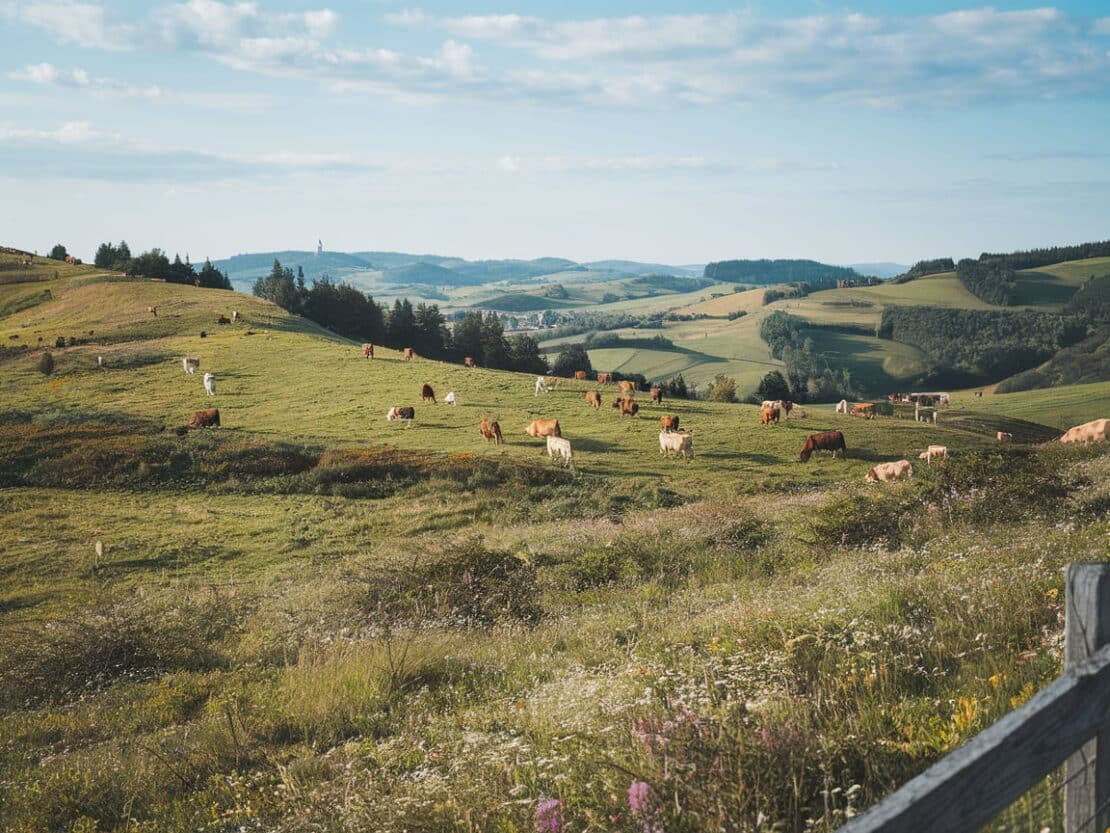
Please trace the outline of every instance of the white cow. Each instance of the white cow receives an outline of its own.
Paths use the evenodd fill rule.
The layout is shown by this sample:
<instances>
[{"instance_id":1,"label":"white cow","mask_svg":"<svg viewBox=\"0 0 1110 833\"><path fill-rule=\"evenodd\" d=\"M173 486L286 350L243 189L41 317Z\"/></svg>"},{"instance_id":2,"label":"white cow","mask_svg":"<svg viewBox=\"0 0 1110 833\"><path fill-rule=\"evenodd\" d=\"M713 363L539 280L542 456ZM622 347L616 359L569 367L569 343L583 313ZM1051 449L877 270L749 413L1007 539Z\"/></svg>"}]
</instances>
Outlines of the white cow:
<instances>
[{"instance_id":1,"label":"white cow","mask_svg":"<svg viewBox=\"0 0 1110 833\"><path fill-rule=\"evenodd\" d=\"M681 455L685 460L693 456L692 436L685 432L670 432L664 431L659 433L659 445L662 456L670 456L672 452Z\"/></svg>"},{"instance_id":2,"label":"white cow","mask_svg":"<svg viewBox=\"0 0 1110 833\"><path fill-rule=\"evenodd\" d=\"M931 464L932 459L937 458L947 459L947 447L940 445L931 445L928 446L927 450L919 454L919 459L925 460L927 463Z\"/></svg>"},{"instance_id":3,"label":"white cow","mask_svg":"<svg viewBox=\"0 0 1110 833\"><path fill-rule=\"evenodd\" d=\"M234 323L239 321L240 317L240 314L237 310L232 312L232 322Z\"/></svg>"},{"instance_id":4,"label":"white cow","mask_svg":"<svg viewBox=\"0 0 1110 833\"><path fill-rule=\"evenodd\" d=\"M836 406L836 414L848 414L849 410L849 405L847 401L842 399Z\"/></svg>"},{"instance_id":5,"label":"white cow","mask_svg":"<svg viewBox=\"0 0 1110 833\"><path fill-rule=\"evenodd\" d=\"M453 406L457 405L457 396L455 392L451 391L445 396L444 402L449 405Z\"/></svg>"},{"instance_id":6,"label":"white cow","mask_svg":"<svg viewBox=\"0 0 1110 833\"><path fill-rule=\"evenodd\" d=\"M999 443L1009 443L1013 441L1013 434L1008 432L1003 432L999 431L996 435Z\"/></svg>"},{"instance_id":7,"label":"white cow","mask_svg":"<svg viewBox=\"0 0 1110 833\"><path fill-rule=\"evenodd\" d=\"M570 441L566 438L551 436L546 437L547 453L550 458L555 458L557 454L561 460L562 464L573 468L573 455Z\"/></svg>"},{"instance_id":8,"label":"white cow","mask_svg":"<svg viewBox=\"0 0 1110 833\"><path fill-rule=\"evenodd\" d=\"M206 395L211 396L215 396L215 384L216 378L214 374L210 372L206 372L203 377L203 382Z\"/></svg>"},{"instance_id":9,"label":"white cow","mask_svg":"<svg viewBox=\"0 0 1110 833\"><path fill-rule=\"evenodd\" d=\"M189 374L194 374L197 369L199 369L200 363L200 359L196 357L185 357L182 359L184 371Z\"/></svg>"},{"instance_id":10,"label":"white cow","mask_svg":"<svg viewBox=\"0 0 1110 833\"><path fill-rule=\"evenodd\" d=\"M105 361L103 356L97 356L97 366L101 369L105 367Z\"/></svg>"},{"instance_id":11,"label":"white cow","mask_svg":"<svg viewBox=\"0 0 1110 833\"><path fill-rule=\"evenodd\" d=\"M885 482L912 477L913 471L911 463L905 459L897 461L878 464L867 472L865 480L871 482Z\"/></svg>"},{"instance_id":12,"label":"white cow","mask_svg":"<svg viewBox=\"0 0 1110 833\"><path fill-rule=\"evenodd\" d=\"M549 384L546 378L542 376L536 378L534 390L534 396L538 396L541 392L546 393L551 392L555 386L554 384Z\"/></svg>"}]
</instances>

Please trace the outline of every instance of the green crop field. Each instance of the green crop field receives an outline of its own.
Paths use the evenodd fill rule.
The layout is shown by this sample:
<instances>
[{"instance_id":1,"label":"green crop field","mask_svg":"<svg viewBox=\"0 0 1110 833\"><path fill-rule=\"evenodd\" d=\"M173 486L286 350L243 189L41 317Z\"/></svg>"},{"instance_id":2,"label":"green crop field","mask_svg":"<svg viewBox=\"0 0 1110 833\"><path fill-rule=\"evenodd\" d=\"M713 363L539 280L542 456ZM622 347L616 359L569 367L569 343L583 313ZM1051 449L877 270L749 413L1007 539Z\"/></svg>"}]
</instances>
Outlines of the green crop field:
<instances>
[{"instance_id":1,"label":"green crop field","mask_svg":"<svg viewBox=\"0 0 1110 833\"><path fill-rule=\"evenodd\" d=\"M1050 442L1063 425L1110 411L1110 384L978 398L963 390L934 426L899 418L858 419L807 405L779 424L761 426L755 406L668 400L629 419L609 406L617 387L605 386L603 408L591 411L583 394L600 386L563 379L551 393L534 396L534 377L413 359L385 349L366 361L356 345L258 299L231 293L50 268L50 294L21 309L26 283L0 283L0 641L0 829L16 832L192 833L199 831L535 831L555 806L564 831L759 829L820 833L835 827L1044 687L1061 665L1062 565L1107 557L1110 445L1073 448ZM691 360L685 374L773 366L757 336L762 307L741 319L673 322L674 351L595 351L625 367ZM535 417L557 417L574 450L574 470L561 468L522 429ZM692 460L659 456L660 415L677 415L692 434ZM847 459L797 459L806 435L835 428L845 433ZM1015 821L1060 826L1051 783L1011 811ZM905 457L916 465L910 482L867 485L863 475L878 462ZM883 370L882 344L823 342ZM222 428L178 431L197 408L219 407ZM476 430L483 416L499 419L507 443L488 445ZM459 395L458 407L421 402L422 384ZM915 456L930 443L946 444L949 460L929 466ZM392 405L415 407L413 427L384 420ZM629 816L628 794L643 790L648 808ZM205 396L200 373L216 374L216 396ZM198 375L183 372L183 355L200 357ZM1012 431L1017 443L999 447L994 431ZM238 310L239 324L216 324Z\"/></svg>"}]
</instances>

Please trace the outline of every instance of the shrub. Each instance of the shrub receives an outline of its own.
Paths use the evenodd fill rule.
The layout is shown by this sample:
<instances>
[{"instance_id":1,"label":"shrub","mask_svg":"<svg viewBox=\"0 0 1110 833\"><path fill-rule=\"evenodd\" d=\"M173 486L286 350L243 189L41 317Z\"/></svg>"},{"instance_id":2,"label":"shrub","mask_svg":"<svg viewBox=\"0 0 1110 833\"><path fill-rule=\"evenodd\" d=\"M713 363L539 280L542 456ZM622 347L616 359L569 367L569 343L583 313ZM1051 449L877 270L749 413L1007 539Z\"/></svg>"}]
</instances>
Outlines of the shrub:
<instances>
[{"instance_id":1,"label":"shrub","mask_svg":"<svg viewBox=\"0 0 1110 833\"><path fill-rule=\"evenodd\" d=\"M737 401L736 388L736 383L733 378L722 375L717 375L707 391L707 399L712 401L733 403Z\"/></svg>"},{"instance_id":2,"label":"shrub","mask_svg":"<svg viewBox=\"0 0 1110 833\"><path fill-rule=\"evenodd\" d=\"M901 545L912 521L909 514L916 502L912 497L893 492L887 492L871 495L853 492L833 498L822 506L809 522L809 530L819 544L841 547L860 547L872 545L881 545L894 550Z\"/></svg>"},{"instance_id":3,"label":"shrub","mask_svg":"<svg viewBox=\"0 0 1110 833\"><path fill-rule=\"evenodd\" d=\"M361 602L381 625L392 627L402 624L438 620L469 627L488 626L504 620L535 622L542 614L535 566L510 551L488 548L480 536L449 545L442 553L417 557L412 564L385 568L373 568L353 577L365 584L366 589Z\"/></svg>"},{"instance_id":4,"label":"shrub","mask_svg":"<svg viewBox=\"0 0 1110 833\"><path fill-rule=\"evenodd\" d=\"M44 375L48 375L52 374L55 368L55 362L52 355L48 352L44 352L40 357L35 368Z\"/></svg>"},{"instance_id":5,"label":"shrub","mask_svg":"<svg viewBox=\"0 0 1110 833\"><path fill-rule=\"evenodd\" d=\"M624 537L586 549L569 564L568 573L573 585L577 590L617 583L628 583L639 580L658 580L665 584L674 585L685 579L691 571L692 563L687 546L668 535L652 535L648 536Z\"/></svg>"}]
</instances>

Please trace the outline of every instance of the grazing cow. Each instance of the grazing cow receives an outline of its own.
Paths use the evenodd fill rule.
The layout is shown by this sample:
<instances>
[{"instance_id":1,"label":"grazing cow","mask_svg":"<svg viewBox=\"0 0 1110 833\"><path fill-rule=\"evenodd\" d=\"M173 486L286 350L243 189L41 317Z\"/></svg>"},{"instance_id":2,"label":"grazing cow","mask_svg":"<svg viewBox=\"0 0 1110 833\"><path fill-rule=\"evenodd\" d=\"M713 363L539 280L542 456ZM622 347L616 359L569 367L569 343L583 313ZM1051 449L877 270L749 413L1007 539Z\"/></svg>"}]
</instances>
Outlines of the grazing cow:
<instances>
[{"instance_id":1,"label":"grazing cow","mask_svg":"<svg viewBox=\"0 0 1110 833\"><path fill-rule=\"evenodd\" d=\"M534 396L538 396L541 392L546 393L550 392L555 389L557 382L553 383L549 382L549 380L542 376L536 378L534 389Z\"/></svg>"},{"instance_id":2,"label":"grazing cow","mask_svg":"<svg viewBox=\"0 0 1110 833\"><path fill-rule=\"evenodd\" d=\"M930 444L926 450L918 455L920 459L925 460L927 464L931 464L931 461L935 458L947 459L947 447L945 446Z\"/></svg>"},{"instance_id":3,"label":"grazing cow","mask_svg":"<svg viewBox=\"0 0 1110 833\"><path fill-rule=\"evenodd\" d=\"M33 264L33 260L29 257L24 257L21 262L22 267L26 268L30 268Z\"/></svg>"},{"instance_id":4,"label":"grazing cow","mask_svg":"<svg viewBox=\"0 0 1110 833\"><path fill-rule=\"evenodd\" d=\"M589 406L593 408L600 408L601 404L601 394L597 391L587 391L585 394L585 398Z\"/></svg>"},{"instance_id":5,"label":"grazing cow","mask_svg":"<svg viewBox=\"0 0 1110 833\"><path fill-rule=\"evenodd\" d=\"M999 431L996 435L998 443L1009 443L1013 441L1013 434L1008 432L1003 432Z\"/></svg>"},{"instance_id":6,"label":"grazing cow","mask_svg":"<svg viewBox=\"0 0 1110 833\"><path fill-rule=\"evenodd\" d=\"M445 400L444 400L446 404L453 406L457 405L457 395L453 390L446 395Z\"/></svg>"},{"instance_id":7,"label":"grazing cow","mask_svg":"<svg viewBox=\"0 0 1110 833\"><path fill-rule=\"evenodd\" d=\"M228 317L223 315L219 315L217 319L217 325L230 325L232 321Z\"/></svg>"},{"instance_id":8,"label":"grazing cow","mask_svg":"<svg viewBox=\"0 0 1110 833\"><path fill-rule=\"evenodd\" d=\"M196 411L194 415L187 425L188 428L195 428L220 427L220 414L218 409L204 409Z\"/></svg>"},{"instance_id":9,"label":"grazing cow","mask_svg":"<svg viewBox=\"0 0 1110 833\"><path fill-rule=\"evenodd\" d=\"M611 407L619 409L620 415L636 416L639 410L639 406L631 396L622 396L614 400Z\"/></svg>"},{"instance_id":10,"label":"grazing cow","mask_svg":"<svg viewBox=\"0 0 1110 833\"><path fill-rule=\"evenodd\" d=\"M806 440L800 453L800 461L804 463L809 460L814 451L823 450L830 451L835 460L838 450L842 457L846 456L846 446L843 434L839 431L828 431L820 433L809 435Z\"/></svg>"},{"instance_id":11,"label":"grazing cow","mask_svg":"<svg viewBox=\"0 0 1110 833\"><path fill-rule=\"evenodd\" d=\"M157 317L157 305L148 305L148 311L153 317Z\"/></svg>"},{"instance_id":12,"label":"grazing cow","mask_svg":"<svg viewBox=\"0 0 1110 833\"><path fill-rule=\"evenodd\" d=\"M413 348L409 347L405 347L403 351L403 358L405 361L412 360L415 354Z\"/></svg>"},{"instance_id":13,"label":"grazing cow","mask_svg":"<svg viewBox=\"0 0 1110 833\"><path fill-rule=\"evenodd\" d=\"M577 380L582 381L586 380L587 376L586 371L582 370L578 370L574 372L574 378Z\"/></svg>"},{"instance_id":14,"label":"grazing cow","mask_svg":"<svg viewBox=\"0 0 1110 833\"><path fill-rule=\"evenodd\" d=\"M685 433L662 431L659 435L659 445L661 454L666 457L672 454L681 454L684 459L688 459L693 456L692 435Z\"/></svg>"},{"instance_id":15,"label":"grazing cow","mask_svg":"<svg viewBox=\"0 0 1110 833\"><path fill-rule=\"evenodd\" d=\"M852 406L850 414L852 416L859 416L868 419L873 419L875 415L874 408L874 403L857 403Z\"/></svg>"},{"instance_id":16,"label":"grazing cow","mask_svg":"<svg viewBox=\"0 0 1110 833\"><path fill-rule=\"evenodd\" d=\"M887 482L912 477L913 471L910 461L904 459L897 461L878 464L870 469L864 479L870 482Z\"/></svg>"},{"instance_id":17,"label":"grazing cow","mask_svg":"<svg viewBox=\"0 0 1110 833\"><path fill-rule=\"evenodd\" d=\"M622 380L617 384L621 393L628 396L632 396L635 392L635 385L632 381L626 380Z\"/></svg>"},{"instance_id":18,"label":"grazing cow","mask_svg":"<svg viewBox=\"0 0 1110 833\"><path fill-rule=\"evenodd\" d=\"M200 359L197 357L184 357L182 360L184 371L189 374L194 374L197 369L199 369L200 363Z\"/></svg>"},{"instance_id":19,"label":"grazing cow","mask_svg":"<svg viewBox=\"0 0 1110 833\"><path fill-rule=\"evenodd\" d=\"M836 414L847 414L849 409L848 401L842 399L836 406Z\"/></svg>"},{"instance_id":20,"label":"grazing cow","mask_svg":"<svg viewBox=\"0 0 1110 833\"><path fill-rule=\"evenodd\" d=\"M548 456L553 459L558 455L562 464L574 468L573 455L570 440L561 437L551 436L546 436L546 448Z\"/></svg>"},{"instance_id":21,"label":"grazing cow","mask_svg":"<svg viewBox=\"0 0 1110 833\"><path fill-rule=\"evenodd\" d=\"M662 404L663 396L663 392L662 388L653 386L650 390L651 401L655 404Z\"/></svg>"},{"instance_id":22,"label":"grazing cow","mask_svg":"<svg viewBox=\"0 0 1110 833\"><path fill-rule=\"evenodd\" d=\"M240 319L240 314L236 309L232 314L231 318L233 323L237 323Z\"/></svg>"},{"instance_id":23,"label":"grazing cow","mask_svg":"<svg viewBox=\"0 0 1110 833\"><path fill-rule=\"evenodd\" d=\"M406 428L410 428L413 422L415 414L414 408L410 406L393 406L387 413L386 417L388 421L393 421L400 420L406 422Z\"/></svg>"},{"instance_id":24,"label":"grazing cow","mask_svg":"<svg viewBox=\"0 0 1110 833\"><path fill-rule=\"evenodd\" d=\"M915 403L915 421L937 424L937 411L935 407L922 407L919 403Z\"/></svg>"},{"instance_id":25,"label":"grazing cow","mask_svg":"<svg viewBox=\"0 0 1110 833\"><path fill-rule=\"evenodd\" d=\"M479 430L482 437L488 442L492 440L497 444L503 444L504 442L501 430L498 422L484 417L480 422Z\"/></svg>"},{"instance_id":26,"label":"grazing cow","mask_svg":"<svg viewBox=\"0 0 1110 833\"><path fill-rule=\"evenodd\" d=\"M1059 438L1059 442L1066 444L1075 443L1082 443L1086 445L1092 442L1104 441L1110 439L1110 419L1103 419L1095 420L1069 429Z\"/></svg>"},{"instance_id":27,"label":"grazing cow","mask_svg":"<svg viewBox=\"0 0 1110 833\"><path fill-rule=\"evenodd\" d=\"M434 405L436 401L434 392L430 384L424 383L421 390L421 398L424 402L431 401Z\"/></svg>"},{"instance_id":28,"label":"grazing cow","mask_svg":"<svg viewBox=\"0 0 1110 833\"><path fill-rule=\"evenodd\" d=\"M73 264L76 262L76 258L74 256L70 255L66 255L65 260L66 264Z\"/></svg>"},{"instance_id":29,"label":"grazing cow","mask_svg":"<svg viewBox=\"0 0 1110 833\"><path fill-rule=\"evenodd\" d=\"M784 419L788 419L794 407L794 403L792 401L782 400L780 404L780 408Z\"/></svg>"},{"instance_id":30,"label":"grazing cow","mask_svg":"<svg viewBox=\"0 0 1110 833\"><path fill-rule=\"evenodd\" d=\"M597 379L598 383L605 384L612 382L612 373L597 373Z\"/></svg>"},{"instance_id":31,"label":"grazing cow","mask_svg":"<svg viewBox=\"0 0 1110 833\"><path fill-rule=\"evenodd\" d=\"M780 417L780 411L778 408L768 405L764 405L761 409L761 424L766 425L772 423L778 424Z\"/></svg>"},{"instance_id":32,"label":"grazing cow","mask_svg":"<svg viewBox=\"0 0 1110 833\"><path fill-rule=\"evenodd\" d=\"M468 356L464 358L464 366L468 368L473 368L476 366L473 357Z\"/></svg>"},{"instance_id":33,"label":"grazing cow","mask_svg":"<svg viewBox=\"0 0 1110 833\"><path fill-rule=\"evenodd\" d=\"M550 436L561 437L561 429L557 419L535 419L526 427L525 432L528 436L535 438L546 437Z\"/></svg>"},{"instance_id":34,"label":"grazing cow","mask_svg":"<svg viewBox=\"0 0 1110 833\"><path fill-rule=\"evenodd\" d=\"M203 384L207 396L215 396L215 384L216 378L214 374L210 372L206 372L203 377Z\"/></svg>"},{"instance_id":35,"label":"grazing cow","mask_svg":"<svg viewBox=\"0 0 1110 833\"><path fill-rule=\"evenodd\" d=\"M662 415L660 418L661 431L665 433L668 432L677 432L679 428L679 416L675 415Z\"/></svg>"},{"instance_id":36,"label":"grazing cow","mask_svg":"<svg viewBox=\"0 0 1110 833\"><path fill-rule=\"evenodd\" d=\"M105 361L103 356L97 356L97 365L98 369L103 369L105 366Z\"/></svg>"},{"instance_id":37,"label":"grazing cow","mask_svg":"<svg viewBox=\"0 0 1110 833\"><path fill-rule=\"evenodd\" d=\"M374 345L371 343L364 343L362 347L364 358L369 359L374 359Z\"/></svg>"},{"instance_id":38,"label":"grazing cow","mask_svg":"<svg viewBox=\"0 0 1110 833\"><path fill-rule=\"evenodd\" d=\"M976 391L975 393L975 397L978 398L982 398L983 394L983 391Z\"/></svg>"}]
</instances>

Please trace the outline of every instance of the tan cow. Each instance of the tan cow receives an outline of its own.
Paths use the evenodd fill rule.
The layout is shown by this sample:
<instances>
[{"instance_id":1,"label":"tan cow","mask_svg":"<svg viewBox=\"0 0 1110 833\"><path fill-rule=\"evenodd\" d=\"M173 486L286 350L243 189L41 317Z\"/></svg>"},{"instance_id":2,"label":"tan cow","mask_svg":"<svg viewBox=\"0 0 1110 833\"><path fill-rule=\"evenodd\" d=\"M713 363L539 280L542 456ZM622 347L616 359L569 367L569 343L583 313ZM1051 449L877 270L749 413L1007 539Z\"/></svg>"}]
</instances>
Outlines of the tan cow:
<instances>
[{"instance_id":1,"label":"tan cow","mask_svg":"<svg viewBox=\"0 0 1110 833\"><path fill-rule=\"evenodd\" d=\"M597 379L598 383L606 384L612 382L612 373L597 373Z\"/></svg>"},{"instance_id":2,"label":"tan cow","mask_svg":"<svg viewBox=\"0 0 1110 833\"><path fill-rule=\"evenodd\" d=\"M585 394L585 399L591 408L600 408L601 404L601 394L597 391L587 391Z\"/></svg>"},{"instance_id":3,"label":"tan cow","mask_svg":"<svg viewBox=\"0 0 1110 833\"><path fill-rule=\"evenodd\" d=\"M1067 444L1074 443L1081 443L1086 445L1092 442L1098 442L1110 439L1110 419L1103 419L1095 420L1069 429L1059 438L1059 442Z\"/></svg>"},{"instance_id":4,"label":"tan cow","mask_svg":"<svg viewBox=\"0 0 1110 833\"><path fill-rule=\"evenodd\" d=\"M407 361L413 359L415 354L413 348L409 347L405 347L403 351L403 359Z\"/></svg>"},{"instance_id":5,"label":"tan cow","mask_svg":"<svg viewBox=\"0 0 1110 833\"><path fill-rule=\"evenodd\" d=\"M887 482L912 477L913 471L911 463L904 459L897 461L878 464L869 470L865 478L867 482Z\"/></svg>"},{"instance_id":6,"label":"tan cow","mask_svg":"<svg viewBox=\"0 0 1110 833\"><path fill-rule=\"evenodd\" d=\"M654 385L650 390L651 401L655 404L661 404L663 399L663 389Z\"/></svg>"},{"instance_id":7,"label":"tan cow","mask_svg":"<svg viewBox=\"0 0 1110 833\"><path fill-rule=\"evenodd\" d=\"M529 437L538 438L552 436L558 437L562 436L558 419L535 419L526 427L525 432Z\"/></svg>"},{"instance_id":8,"label":"tan cow","mask_svg":"<svg viewBox=\"0 0 1110 833\"><path fill-rule=\"evenodd\" d=\"M918 455L920 459L925 460L927 464L931 464L932 460L935 458L947 459L947 447L940 445L934 445L930 444L926 450Z\"/></svg>"},{"instance_id":9,"label":"tan cow","mask_svg":"<svg viewBox=\"0 0 1110 833\"><path fill-rule=\"evenodd\" d=\"M473 368L476 366L473 357L468 356L464 358L464 366L468 368Z\"/></svg>"},{"instance_id":10,"label":"tan cow","mask_svg":"<svg viewBox=\"0 0 1110 833\"><path fill-rule=\"evenodd\" d=\"M635 384L631 381L627 380L623 380L618 383L620 392L628 396L632 396L635 392Z\"/></svg>"},{"instance_id":11,"label":"tan cow","mask_svg":"<svg viewBox=\"0 0 1110 833\"><path fill-rule=\"evenodd\" d=\"M676 415L662 415L660 418L661 432L667 432L678 431L680 418Z\"/></svg>"},{"instance_id":12,"label":"tan cow","mask_svg":"<svg viewBox=\"0 0 1110 833\"><path fill-rule=\"evenodd\" d=\"M874 403L857 403L852 406L850 413L851 416L859 416L868 419L873 419L875 415L874 407Z\"/></svg>"},{"instance_id":13,"label":"tan cow","mask_svg":"<svg viewBox=\"0 0 1110 833\"><path fill-rule=\"evenodd\" d=\"M496 444L503 444L504 442L501 430L498 422L487 418L483 418L480 423L479 430L481 435L487 442L492 441Z\"/></svg>"},{"instance_id":14,"label":"tan cow","mask_svg":"<svg viewBox=\"0 0 1110 833\"><path fill-rule=\"evenodd\" d=\"M999 431L996 435L998 443L1012 443L1014 438L1012 433Z\"/></svg>"},{"instance_id":15,"label":"tan cow","mask_svg":"<svg viewBox=\"0 0 1110 833\"><path fill-rule=\"evenodd\" d=\"M587 376L586 371L582 370L578 370L574 372L574 378L577 380L582 381L586 380Z\"/></svg>"},{"instance_id":16,"label":"tan cow","mask_svg":"<svg viewBox=\"0 0 1110 833\"><path fill-rule=\"evenodd\" d=\"M778 424L780 417L780 411L779 409L768 404L761 407L761 425L767 425L773 423Z\"/></svg>"}]
</instances>

